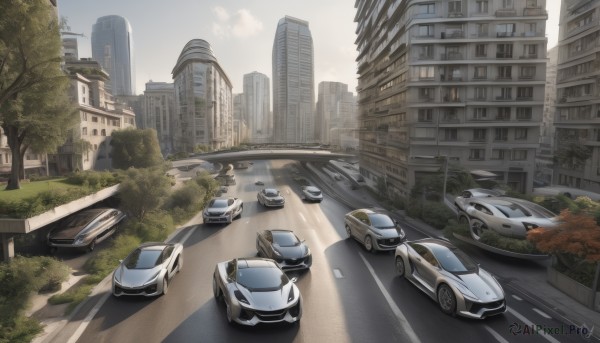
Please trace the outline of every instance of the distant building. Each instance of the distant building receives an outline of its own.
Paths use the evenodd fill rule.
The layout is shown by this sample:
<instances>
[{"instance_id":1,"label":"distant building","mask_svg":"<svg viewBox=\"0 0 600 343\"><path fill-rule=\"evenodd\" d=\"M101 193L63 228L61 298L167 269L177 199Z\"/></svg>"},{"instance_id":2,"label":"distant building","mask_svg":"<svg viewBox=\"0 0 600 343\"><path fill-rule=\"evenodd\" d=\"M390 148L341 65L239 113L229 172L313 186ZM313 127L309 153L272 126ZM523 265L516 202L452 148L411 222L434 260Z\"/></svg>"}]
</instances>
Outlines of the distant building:
<instances>
[{"instance_id":1,"label":"distant building","mask_svg":"<svg viewBox=\"0 0 600 343\"><path fill-rule=\"evenodd\" d=\"M127 19L116 15L109 15L98 18L92 29L91 39L92 49L92 56L94 60L98 61L105 71L109 74L110 78L106 85L107 91L114 95L135 95L136 91L135 86L136 82L135 73L133 40L131 26Z\"/></svg>"},{"instance_id":2,"label":"distant building","mask_svg":"<svg viewBox=\"0 0 600 343\"><path fill-rule=\"evenodd\" d=\"M265 74L255 72L244 75L243 82L244 110L244 118L248 126L248 141L251 143L266 143L270 142L271 138L272 121L270 109L270 92L269 79Z\"/></svg>"},{"instance_id":3,"label":"distant building","mask_svg":"<svg viewBox=\"0 0 600 343\"><path fill-rule=\"evenodd\" d=\"M315 141L314 105L314 65L312 36L308 26L308 22L288 16L286 16L278 22L272 53L273 111L273 143L309 143Z\"/></svg>"},{"instance_id":4,"label":"distant building","mask_svg":"<svg viewBox=\"0 0 600 343\"><path fill-rule=\"evenodd\" d=\"M233 143L233 112L232 85L229 78L218 62L209 43L201 39L193 39L185 45L172 72L175 90L176 122L174 142L175 151L193 152L195 148L200 145L204 146L211 150L217 150L231 147Z\"/></svg>"},{"instance_id":5,"label":"distant building","mask_svg":"<svg viewBox=\"0 0 600 343\"><path fill-rule=\"evenodd\" d=\"M156 130L159 143L163 157L175 152L173 145L173 139L175 135L175 125L176 120L175 115L176 111L175 104L175 93L173 83L159 82L153 82L151 81L146 83L146 87L143 98L143 128L151 128Z\"/></svg>"},{"instance_id":6,"label":"distant building","mask_svg":"<svg viewBox=\"0 0 600 343\"><path fill-rule=\"evenodd\" d=\"M554 157L553 153L554 149L554 140L555 134L554 119L556 111L556 80L557 72L558 46L551 48L547 53L548 59L546 73L546 80L545 95L543 115L540 132L540 145L536 155L536 162L534 180L534 186L537 187L544 185L550 185L554 183L553 178Z\"/></svg>"},{"instance_id":7,"label":"distant building","mask_svg":"<svg viewBox=\"0 0 600 343\"><path fill-rule=\"evenodd\" d=\"M332 130L345 128L352 129L356 129L356 113L355 100L352 92L348 92L348 85L343 83L337 82L324 81L319 83L318 88L318 96L316 112L316 119L317 137L321 144L328 144L339 145L339 137L337 137L337 142L332 142L332 138L330 134Z\"/></svg>"},{"instance_id":8,"label":"distant building","mask_svg":"<svg viewBox=\"0 0 600 343\"><path fill-rule=\"evenodd\" d=\"M62 40L62 45L64 57L65 60L70 61L76 61L79 59L78 52L78 43L77 38L63 37Z\"/></svg>"},{"instance_id":9,"label":"distant building","mask_svg":"<svg viewBox=\"0 0 600 343\"><path fill-rule=\"evenodd\" d=\"M233 145L237 146L243 143L247 143L248 139L248 129L247 124L245 118L245 98L243 93L233 94L233 116L234 120L233 129Z\"/></svg>"}]
</instances>

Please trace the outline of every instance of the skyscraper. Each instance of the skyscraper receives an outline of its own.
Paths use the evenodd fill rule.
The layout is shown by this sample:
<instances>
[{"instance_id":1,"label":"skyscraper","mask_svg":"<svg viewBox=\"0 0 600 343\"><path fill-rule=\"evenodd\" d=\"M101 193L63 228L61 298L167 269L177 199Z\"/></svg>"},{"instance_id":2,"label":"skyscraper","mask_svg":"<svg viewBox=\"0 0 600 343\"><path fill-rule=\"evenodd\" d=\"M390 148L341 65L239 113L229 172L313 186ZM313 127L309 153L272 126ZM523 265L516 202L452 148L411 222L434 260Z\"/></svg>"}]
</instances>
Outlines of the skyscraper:
<instances>
[{"instance_id":1,"label":"skyscraper","mask_svg":"<svg viewBox=\"0 0 600 343\"><path fill-rule=\"evenodd\" d=\"M331 129L356 128L356 113L353 94L348 91L348 85L340 82L323 81L318 84L318 96L316 116L317 139L323 144L332 144L330 135Z\"/></svg>"},{"instance_id":2,"label":"skyscraper","mask_svg":"<svg viewBox=\"0 0 600 343\"><path fill-rule=\"evenodd\" d=\"M273 99L273 119L274 123L273 142L278 143L303 143L315 141L314 116L314 78L313 45L311 33L308 26L308 22L288 16L285 16L278 24L274 41L272 55Z\"/></svg>"},{"instance_id":3,"label":"skyscraper","mask_svg":"<svg viewBox=\"0 0 600 343\"><path fill-rule=\"evenodd\" d=\"M115 96L122 95L135 95L135 76L133 43L131 26L125 18L115 15L110 15L98 18L92 29L91 41L92 45L92 55L93 59L99 62L104 69L109 74L110 80L106 85L109 92Z\"/></svg>"},{"instance_id":4,"label":"skyscraper","mask_svg":"<svg viewBox=\"0 0 600 343\"><path fill-rule=\"evenodd\" d=\"M251 143L268 143L271 135L272 120L270 114L270 94L269 79L265 74L255 72L244 75L243 85L245 102L244 118L248 124L248 138Z\"/></svg>"}]
</instances>

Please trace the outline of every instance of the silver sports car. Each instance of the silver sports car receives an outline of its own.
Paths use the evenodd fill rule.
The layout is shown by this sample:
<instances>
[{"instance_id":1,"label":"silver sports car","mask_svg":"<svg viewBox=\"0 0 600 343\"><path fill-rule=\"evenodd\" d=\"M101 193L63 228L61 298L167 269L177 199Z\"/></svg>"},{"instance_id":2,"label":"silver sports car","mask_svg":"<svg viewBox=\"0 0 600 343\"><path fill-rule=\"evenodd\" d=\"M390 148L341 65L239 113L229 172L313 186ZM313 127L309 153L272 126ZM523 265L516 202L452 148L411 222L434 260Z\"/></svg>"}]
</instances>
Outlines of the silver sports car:
<instances>
[{"instance_id":1,"label":"silver sports car","mask_svg":"<svg viewBox=\"0 0 600 343\"><path fill-rule=\"evenodd\" d=\"M208 205L203 211L203 223L231 223L235 218L240 217L243 211L243 201L238 198L230 197L228 198L215 198L211 199Z\"/></svg>"},{"instance_id":2,"label":"silver sports car","mask_svg":"<svg viewBox=\"0 0 600 343\"><path fill-rule=\"evenodd\" d=\"M314 186L302 186L301 189L303 193L303 198L307 201L317 202L321 202L323 199L323 195L320 189Z\"/></svg>"},{"instance_id":3,"label":"silver sports car","mask_svg":"<svg viewBox=\"0 0 600 343\"><path fill-rule=\"evenodd\" d=\"M386 214L370 209L357 209L346 214L344 219L345 223L345 228L348 238L354 238L363 244L368 251L393 251L405 238L405 232L396 221Z\"/></svg>"},{"instance_id":4,"label":"silver sports car","mask_svg":"<svg viewBox=\"0 0 600 343\"><path fill-rule=\"evenodd\" d=\"M224 301L226 308L226 316L229 323L236 323L244 325L253 326L259 323L272 323L281 322L296 323L300 321L302 314L302 298L298 288L294 283L295 279L290 280L273 260L261 258L240 258L217 263L213 277L213 291L215 299Z\"/></svg>"},{"instance_id":5,"label":"silver sports car","mask_svg":"<svg viewBox=\"0 0 600 343\"><path fill-rule=\"evenodd\" d=\"M257 197L258 203L266 207L284 207L285 203L285 199L283 195L277 189L271 188L265 188L258 192Z\"/></svg>"},{"instance_id":6,"label":"silver sports car","mask_svg":"<svg viewBox=\"0 0 600 343\"><path fill-rule=\"evenodd\" d=\"M396 248L395 257L395 265L398 275L403 276L438 303L439 306L444 313L479 319L498 314L504 313L506 309L505 296L502 288L496 279L461 251L447 241L430 238L405 242Z\"/></svg>"},{"instance_id":7,"label":"silver sports car","mask_svg":"<svg viewBox=\"0 0 600 343\"><path fill-rule=\"evenodd\" d=\"M282 269L286 271L294 270L307 269L311 267L312 263L312 257L311 252L307 245L301 240L290 230L265 230L257 232L256 247L259 256L275 260Z\"/></svg>"},{"instance_id":8,"label":"silver sports car","mask_svg":"<svg viewBox=\"0 0 600 343\"><path fill-rule=\"evenodd\" d=\"M183 266L183 258L182 254L183 248L182 244L178 243L145 243L137 248L124 259L113 273L112 288L112 292L114 296L128 295L141 296L155 296L167 293L170 282L177 272L181 271Z\"/></svg>"}]
</instances>

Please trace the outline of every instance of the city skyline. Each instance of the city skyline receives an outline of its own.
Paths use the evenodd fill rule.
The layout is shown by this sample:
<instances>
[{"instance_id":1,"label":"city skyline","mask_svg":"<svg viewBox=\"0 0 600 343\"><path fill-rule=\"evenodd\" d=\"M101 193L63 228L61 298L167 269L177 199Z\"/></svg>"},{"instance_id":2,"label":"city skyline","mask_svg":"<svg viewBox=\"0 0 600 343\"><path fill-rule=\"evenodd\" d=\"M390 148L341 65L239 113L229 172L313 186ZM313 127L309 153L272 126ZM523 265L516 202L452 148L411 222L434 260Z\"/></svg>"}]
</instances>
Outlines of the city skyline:
<instances>
[{"instance_id":1,"label":"city skyline","mask_svg":"<svg viewBox=\"0 0 600 343\"><path fill-rule=\"evenodd\" d=\"M288 15L308 21L313 34L315 59L315 84L324 81L334 81L348 84L350 92L356 93L356 48L354 44L356 27L354 2L343 0L288 2L265 0L251 0L240 2L230 0L197 2L186 0L177 1L178 6L156 0L144 1L144 11L140 11L138 3L113 0L98 2L90 0L62 0L58 2L59 15L67 18L71 31L83 34L87 37L78 37L80 57L91 57L91 32L93 23L101 16L114 14L123 16L130 21L135 39L136 57L137 93L142 94L146 82L172 82L171 72L182 46L192 38L206 39L213 48L216 56L232 81L234 93L241 93L243 88L243 75L255 71L263 73L271 79L271 51L278 20ZM558 20L560 5L558 1L547 1L549 18L547 23L548 49L556 45L558 34Z\"/></svg>"}]
</instances>

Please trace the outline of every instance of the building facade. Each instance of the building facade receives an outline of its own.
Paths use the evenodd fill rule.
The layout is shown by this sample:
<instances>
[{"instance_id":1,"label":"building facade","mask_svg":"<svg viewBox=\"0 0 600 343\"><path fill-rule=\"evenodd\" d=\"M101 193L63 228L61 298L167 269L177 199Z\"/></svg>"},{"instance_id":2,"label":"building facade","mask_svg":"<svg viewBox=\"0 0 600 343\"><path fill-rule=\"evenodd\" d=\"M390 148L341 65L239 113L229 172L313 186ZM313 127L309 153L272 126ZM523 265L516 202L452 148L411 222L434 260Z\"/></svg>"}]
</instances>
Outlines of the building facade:
<instances>
[{"instance_id":1,"label":"building facade","mask_svg":"<svg viewBox=\"0 0 600 343\"><path fill-rule=\"evenodd\" d=\"M270 107L270 90L269 79L265 74L254 72L244 75L243 81L244 111L244 119L248 126L248 143L267 143L271 141L272 127L272 121Z\"/></svg>"},{"instance_id":2,"label":"building facade","mask_svg":"<svg viewBox=\"0 0 600 343\"><path fill-rule=\"evenodd\" d=\"M518 191L528 192L532 190L535 158L543 112L546 65L546 49L545 24L547 17L544 0L512 1L424 1L356 0L358 87L361 174L375 181L383 179L390 192L407 197L418 178L433 173L439 173L445 166L468 171L473 175L491 176Z\"/></svg>"},{"instance_id":3,"label":"building facade","mask_svg":"<svg viewBox=\"0 0 600 343\"><path fill-rule=\"evenodd\" d=\"M554 156L556 161L554 173L554 183L596 192L600 192L600 105L598 101L600 90L600 63L597 56L600 27L597 22L600 15L600 0L582 1L568 0L562 2L560 17L556 90L557 103L554 123L556 132Z\"/></svg>"},{"instance_id":4,"label":"building facade","mask_svg":"<svg viewBox=\"0 0 600 343\"><path fill-rule=\"evenodd\" d=\"M248 127L245 119L245 97L243 93L233 94L233 121L234 119L233 128L233 145L237 146L243 143L248 143Z\"/></svg>"},{"instance_id":5,"label":"building facade","mask_svg":"<svg viewBox=\"0 0 600 343\"><path fill-rule=\"evenodd\" d=\"M286 16L278 22L272 53L273 111L273 143L309 143L315 141L314 104L314 64L312 36L307 21Z\"/></svg>"},{"instance_id":6,"label":"building facade","mask_svg":"<svg viewBox=\"0 0 600 343\"><path fill-rule=\"evenodd\" d=\"M233 109L232 86L230 80L218 62L209 43L201 39L193 39L185 45L172 72L175 90L176 123L174 140L173 144L176 151L193 152L196 147L202 146L212 150L224 149L233 146Z\"/></svg>"},{"instance_id":7,"label":"building facade","mask_svg":"<svg viewBox=\"0 0 600 343\"><path fill-rule=\"evenodd\" d=\"M135 87L136 83L135 72L133 39L131 26L127 19L116 15L109 15L98 18L92 29L91 39L92 49L92 56L94 60L98 61L103 68L109 75L110 79L106 84L107 91L115 96L120 95L135 95L136 91Z\"/></svg>"},{"instance_id":8,"label":"building facade","mask_svg":"<svg viewBox=\"0 0 600 343\"><path fill-rule=\"evenodd\" d=\"M175 120L174 115L176 113L175 104L175 93L173 83L161 82L153 82L151 81L146 83L146 88L144 92L143 103L143 128L151 128L156 130L159 143L163 157L175 152L173 146L173 138L175 134L174 125Z\"/></svg>"},{"instance_id":9,"label":"building facade","mask_svg":"<svg viewBox=\"0 0 600 343\"><path fill-rule=\"evenodd\" d=\"M355 100L352 92L348 92L348 85L340 82L323 81L319 83L315 119L317 132L316 132L319 143L328 145L332 144L332 131L341 132L339 129L347 128L349 129L356 128L356 117ZM337 140L339 146L339 137Z\"/></svg>"}]
</instances>

